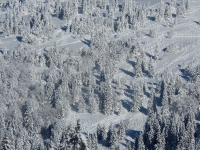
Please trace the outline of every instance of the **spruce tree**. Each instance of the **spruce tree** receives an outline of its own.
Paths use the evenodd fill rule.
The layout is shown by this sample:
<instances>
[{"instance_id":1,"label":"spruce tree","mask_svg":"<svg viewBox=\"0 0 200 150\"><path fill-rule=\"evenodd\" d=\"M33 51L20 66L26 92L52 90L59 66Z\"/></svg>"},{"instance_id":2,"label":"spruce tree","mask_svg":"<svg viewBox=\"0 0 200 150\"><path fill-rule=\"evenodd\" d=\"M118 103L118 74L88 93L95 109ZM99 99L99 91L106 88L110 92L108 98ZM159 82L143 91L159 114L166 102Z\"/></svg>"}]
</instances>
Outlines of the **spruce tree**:
<instances>
[{"instance_id":1,"label":"spruce tree","mask_svg":"<svg viewBox=\"0 0 200 150\"><path fill-rule=\"evenodd\" d=\"M165 12L164 8L165 10L164 6L164 2L161 0L158 14L156 18L157 21L159 22L163 20L164 18L164 10Z\"/></svg>"},{"instance_id":2,"label":"spruce tree","mask_svg":"<svg viewBox=\"0 0 200 150\"><path fill-rule=\"evenodd\" d=\"M190 8L190 0L186 0L185 5L186 10L189 10Z\"/></svg>"},{"instance_id":3,"label":"spruce tree","mask_svg":"<svg viewBox=\"0 0 200 150\"><path fill-rule=\"evenodd\" d=\"M161 100L162 105L161 112L163 116L169 115L169 100L166 88L163 92L163 96Z\"/></svg>"},{"instance_id":4,"label":"spruce tree","mask_svg":"<svg viewBox=\"0 0 200 150\"><path fill-rule=\"evenodd\" d=\"M114 110L113 109L113 97L111 84L109 81L105 83L105 87L103 91L104 100L103 101L103 113L107 115L108 115L112 114Z\"/></svg>"},{"instance_id":5,"label":"spruce tree","mask_svg":"<svg viewBox=\"0 0 200 150\"><path fill-rule=\"evenodd\" d=\"M91 149L91 138L89 133L86 134L87 147L90 149Z\"/></svg>"},{"instance_id":6,"label":"spruce tree","mask_svg":"<svg viewBox=\"0 0 200 150\"><path fill-rule=\"evenodd\" d=\"M166 21L170 21L171 17L172 17L171 6L172 5L166 5L165 8L164 17Z\"/></svg>"},{"instance_id":7,"label":"spruce tree","mask_svg":"<svg viewBox=\"0 0 200 150\"><path fill-rule=\"evenodd\" d=\"M98 142L96 133L93 133L91 139L91 150L98 150Z\"/></svg>"},{"instance_id":8,"label":"spruce tree","mask_svg":"<svg viewBox=\"0 0 200 150\"><path fill-rule=\"evenodd\" d=\"M106 140L107 136L105 125L103 125L101 129L101 136L100 134L101 138L99 139Z\"/></svg>"},{"instance_id":9,"label":"spruce tree","mask_svg":"<svg viewBox=\"0 0 200 150\"><path fill-rule=\"evenodd\" d=\"M110 148L114 148L116 144L117 138L117 134L112 124L109 126L109 130L107 134L106 145L107 146Z\"/></svg>"},{"instance_id":10,"label":"spruce tree","mask_svg":"<svg viewBox=\"0 0 200 150\"><path fill-rule=\"evenodd\" d=\"M176 6L176 1L178 0L171 0L170 4L173 8L174 7Z\"/></svg>"},{"instance_id":11,"label":"spruce tree","mask_svg":"<svg viewBox=\"0 0 200 150\"><path fill-rule=\"evenodd\" d=\"M143 133L140 133L139 137L138 138L138 144L135 149L136 150L145 150L145 147L143 139Z\"/></svg>"},{"instance_id":12,"label":"spruce tree","mask_svg":"<svg viewBox=\"0 0 200 150\"><path fill-rule=\"evenodd\" d=\"M139 78L143 76L142 69L142 62L141 58L138 58L137 60L137 64L135 66L135 73L134 71L135 78Z\"/></svg>"},{"instance_id":13,"label":"spruce tree","mask_svg":"<svg viewBox=\"0 0 200 150\"><path fill-rule=\"evenodd\" d=\"M156 45L154 53L154 59L156 60L160 59L159 52L160 54L157 42Z\"/></svg>"},{"instance_id":14,"label":"spruce tree","mask_svg":"<svg viewBox=\"0 0 200 150\"><path fill-rule=\"evenodd\" d=\"M101 139L101 128L102 128L100 124L98 124L97 127L97 137L100 141Z\"/></svg>"},{"instance_id":15,"label":"spruce tree","mask_svg":"<svg viewBox=\"0 0 200 150\"><path fill-rule=\"evenodd\" d=\"M152 58L151 57L149 62L148 69L148 74L150 77L154 77L154 73L155 75L154 70L154 66Z\"/></svg>"},{"instance_id":16,"label":"spruce tree","mask_svg":"<svg viewBox=\"0 0 200 150\"><path fill-rule=\"evenodd\" d=\"M129 141L127 141L126 146L126 150L132 150L131 142Z\"/></svg>"},{"instance_id":17,"label":"spruce tree","mask_svg":"<svg viewBox=\"0 0 200 150\"><path fill-rule=\"evenodd\" d=\"M133 95L133 101L131 106L131 110L129 111L134 112L138 112L140 109L142 105L144 93L143 95L142 91L142 87L139 85L137 85L134 90Z\"/></svg>"},{"instance_id":18,"label":"spruce tree","mask_svg":"<svg viewBox=\"0 0 200 150\"><path fill-rule=\"evenodd\" d=\"M156 30L155 29L151 29L149 33L149 36L152 38L156 38L157 34L156 35Z\"/></svg>"},{"instance_id":19,"label":"spruce tree","mask_svg":"<svg viewBox=\"0 0 200 150\"><path fill-rule=\"evenodd\" d=\"M125 136L125 127L123 121L121 120L119 125L118 134L119 139L122 140Z\"/></svg>"},{"instance_id":20,"label":"spruce tree","mask_svg":"<svg viewBox=\"0 0 200 150\"><path fill-rule=\"evenodd\" d=\"M3 140L1 142L1 149L4 150L8 150L12 149L11 142L7 135L5 133Z\"/></svg>"}]
</instances>

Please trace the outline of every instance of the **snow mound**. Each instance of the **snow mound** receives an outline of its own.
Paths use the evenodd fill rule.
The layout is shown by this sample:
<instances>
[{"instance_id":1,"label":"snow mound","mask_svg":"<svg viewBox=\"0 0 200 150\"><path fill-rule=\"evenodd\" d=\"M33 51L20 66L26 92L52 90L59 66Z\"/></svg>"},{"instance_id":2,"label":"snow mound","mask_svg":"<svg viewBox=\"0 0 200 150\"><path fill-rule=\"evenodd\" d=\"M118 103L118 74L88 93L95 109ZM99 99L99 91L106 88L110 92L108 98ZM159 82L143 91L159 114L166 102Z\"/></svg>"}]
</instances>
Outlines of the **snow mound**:
<instances>
[{"instance_id":1,"label":"snow mound","mask_svg":"<svg viewBox=\"0 0 200 150\"><path fill-rule=\"evenodd\" d=\"M166 49L166 52L171 53L176 53L182 51L182 46L180 46L182 45L173 44L169 45Z\"/></svg>"}]
</instances>

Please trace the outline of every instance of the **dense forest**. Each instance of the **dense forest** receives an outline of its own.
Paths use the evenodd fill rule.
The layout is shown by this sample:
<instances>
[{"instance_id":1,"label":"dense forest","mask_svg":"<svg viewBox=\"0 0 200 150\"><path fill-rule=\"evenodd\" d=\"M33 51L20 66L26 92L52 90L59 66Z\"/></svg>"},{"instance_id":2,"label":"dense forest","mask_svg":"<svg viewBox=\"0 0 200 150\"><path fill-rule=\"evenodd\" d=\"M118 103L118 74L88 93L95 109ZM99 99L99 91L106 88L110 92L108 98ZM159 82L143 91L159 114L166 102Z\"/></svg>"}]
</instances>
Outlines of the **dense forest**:
<instances>
[{"instance_id":1,"label":"dense forest","mask_svg":"<svg viewBox=\"0 0 200 150\"><path fill-rule=\"evenodd\" d=\"M0 0L0 7L0 141L0 150L99 150L103 149L124 150L200 150L200 64L199 57L200 40L194 36L200 36L200 20L194 20L192 16L199 17L200 11L200 2L188 0L172 0L168 2L162 1L152 5L138 4L138 0L24 0ZM194 38L189 42L177 39L179 33L191 33ZM104 122L100 120L97 116L111 117ZM136 120L137 115L146 119L142 122ZM188 20L194 25L193 29L187 24ZM133 125L133 120L138 124L140 130ZM97 121L92 122L91 116L95 116ZM86 119L91 120L91 124L85 124ZM116 116L118 120L112 119Z\"/></svg>"}]
</instances>

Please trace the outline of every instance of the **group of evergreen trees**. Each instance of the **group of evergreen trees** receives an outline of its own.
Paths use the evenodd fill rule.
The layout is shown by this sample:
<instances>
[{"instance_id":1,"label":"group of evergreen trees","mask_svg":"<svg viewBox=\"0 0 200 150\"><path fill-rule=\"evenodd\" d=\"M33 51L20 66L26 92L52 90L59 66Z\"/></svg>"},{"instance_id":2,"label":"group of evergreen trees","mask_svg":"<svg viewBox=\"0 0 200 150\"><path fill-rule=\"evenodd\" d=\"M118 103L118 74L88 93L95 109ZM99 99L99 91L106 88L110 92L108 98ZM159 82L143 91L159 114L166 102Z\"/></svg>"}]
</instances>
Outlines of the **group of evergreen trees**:
<instances>
[{"instance_id":1,"label":"group of evergreen trees","mask_svg":"<svg viewBox=\"0 0 200 150\"><path fill-rule=\"evenodd\" d=\"M99 36L103 36L103 40L110 36L114 33L118 34L128 29L132 29L136 30L140 27L144 27L146 24L148 16L155 17L159 21L164 20L170 23L174 22L173 21L171 9L175 7L177 11L176 13L177 19L184 15L185 11L190 8L190 4L189 0L182 0L180 6L176 5L176 1L172 1L169 5L161 1L160 7L158 12L155 16L151 16L149 7L135 5L135 1L130 0L122 1L122 6L119 5L117 0L111 3L107 0L103 1L98 1L82 0L81 2L77 1L70 1L68 0L64 2L59 0L55 2L49 0L44 3L39 3L39 6L34 2L25 0L21 1L16 0L14 1L7 1L2 4L5 7L7 7L7 13L5 27L5 35L8 36L11 34L19 34L23 37L22 40L27 43L32 43L43 42L52 38L53 27L51 14L52 15L56 14L57 17L63 20L66 20L66 31L74 34L78 36L82 39L87 35L91 36L90 44L95 44L98 42ZM23 13L28 13L31 12L29 19L23 19ZM155 31L151 29L149 36L154 37L156 36ZM119 11L122 14L116 18L114 14ZM106 14L102 14L100 10L105 10L108 12ZM97 10L95 15L93 12L94 9Z\"/></svg>"},{"instance_id":2,"label":"group of evergreen trees","mask_svg":"<svg viewBox=\"0 0 200 150\"><path fill-rule=\"evenodd\" d=\"M199 144L198 140L195 120L198 115L198 106L200 101L199 78L199 66L185 68L183 72L189 78L188 83L183 83L182 78L178 76L175 79L171 72L166 72L160 76L154 70L154 61L161 59L161 52L160 47L156 44L154 57L148 58L143 50L143 46L138 42L136 37L132 37L115 41L110 41L109 38L112 34L118 34L130 29L136 30L140 27L145 27L147 19L151 14L149 8L144 6L136 6L134 1L128 0L124 0L121 7L116 0L111 3L107 0L100 0L64 1L55 1L49 0L44 3L40 3L36 4L35 1L21 0L2 0L0 4L1 9L6 8L7 12L5 18L4 34L8 36L12 34L21 35L23 43L14 49L9 49L4 48L0 65L0 97L1 101L0 110L0 133L1 149L5 150L10 149L71 149L84 150L87 148L98 150L98 140L103 141L108 148L115 149L120 149L118 142L126 137L127 126L125 122L121 121L117 130L112 123L108 129L103 125L98 125L96 133L86 135L86 143L84 140L84 136L81 132L81 124L79 119L75 128L66 125L62 120L67 117L73 111L80 113L88 112L92 114L97 113L102 113L106 115L110 115L115 114L119 115L123 114L124 109L121 102L121 98L125 96L125 85L119 77L115 83L115 74L120 69L116 67L121 62L135 61L132 65L133 69L132 78L134 82L132 86L129 90L131 91L130 112L135 113L139 112L145 99L149 98L148 111L148 118L145 125L144 130L135 140L135 145L134 149L138 150L151 149L199 149ZM80 51L71 51L67 49L60 49L56 43L51 47L39 52L30 44L39 44L36 42L44 42L53 38L54 26L51 18L54 13L57 17L66 21L66 32L78 36L83 39L86 34L90 37L88 46L83 47ZM169 4L161 3L157 14L155 15L156 21L161 21L172 22L184 16L186 10L190 9L190 0L183 0L178 6L176 0L172 0ZM148 81L136 82L144 77L152 78L150 79L156 82L150 88ZM155 29L151 29L148 35L152 38L157 38L157 33ZM176 17L173 21L172 9L176 9ZM116 19L115 12L120 12L121 16ZM131 149L129 142L125 149ZM102 10L106 10L107 14L101 14ZM23 15L27 13L30 17L28 19ZM189 104L190 108L187 108L184 103ZM97 10L94 14L93 10Z\"/></svg>"},{"instance_id":3,"label":"group of evergreen trees","mask_svg":"<svg viewBox=\"0 0 200 150\"><path fill-rule=\"evenodd\" d=\"M26 43L35 44L39 42L43 42L52 39L52 34L54 27L52 22L52 18L49 12L48 11L48 5L38 5L38 7L35 6L37 5L33 3L28 1L20 1L17 0L13 1L8 1L6 6L3 7L8 7L7 10L6 17L5 15L4 34L6 36L8 36L12 34L19 35L21 35L22 39L22 41ZM31 11L31 15L30 13L28 19L22 15L24 14L22 13L27 13L27 11Z\"/></svg>"},{"instance_id":4,"label":"group of evergreen trees","mask_svg":"<svg viewBox=\"0 0 200 150\"><path fill-rule=\"evenodd\" d=\"M114 149L118 148L118 142L119 140L123 140L124 139L126 135L126 131L127 127L126 126L125 121L122 121L121 119L119 126L117 130L111 123L107 132L107 129L106 131L105 125L101 126L102 125L98 124L97 129L97 133L94 133L96 138L95 140L97 141L101 140L99 141L104 141L105 145L106 146L112 149ZM92 140L94 139L92 139L89 141L87 142L93 143Z\"/></svg>"}]
</instances>

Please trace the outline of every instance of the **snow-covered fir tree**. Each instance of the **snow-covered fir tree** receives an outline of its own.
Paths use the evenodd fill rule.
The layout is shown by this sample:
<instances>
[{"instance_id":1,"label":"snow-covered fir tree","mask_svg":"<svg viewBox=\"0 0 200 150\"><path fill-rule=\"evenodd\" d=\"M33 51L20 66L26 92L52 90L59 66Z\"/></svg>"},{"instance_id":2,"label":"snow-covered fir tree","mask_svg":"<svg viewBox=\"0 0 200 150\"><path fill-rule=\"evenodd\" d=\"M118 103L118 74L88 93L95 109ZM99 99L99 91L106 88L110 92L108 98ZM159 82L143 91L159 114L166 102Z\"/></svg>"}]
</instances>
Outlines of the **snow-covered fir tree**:
<instances>
[{"instance_id":1,"label":"snow-covered fir tree","mask_svg":"<svg viewBox=\"0 0 200 150\"><path fill-rule=\"evenodd\" d=\"M151 57L149 62L148 69L148 74L150 77L154 77L155 73L154 68L153 59Z\"/></svg>"},{"instance_id":2,"label":"snow-covered fir tree","mask_svg":"<svg viewBox=\"0 0 200 150\"><path fill-rule=\"evenodd\" d=\"M143 100L143 96L144 96L142 92L142 88L141 85L137 84L135 88L134 89L133 96L133 100L130 111L133 112L138 112L140 109L142 105Z\"/></svg>"}]
</instances>

